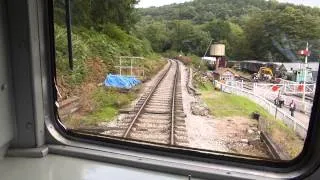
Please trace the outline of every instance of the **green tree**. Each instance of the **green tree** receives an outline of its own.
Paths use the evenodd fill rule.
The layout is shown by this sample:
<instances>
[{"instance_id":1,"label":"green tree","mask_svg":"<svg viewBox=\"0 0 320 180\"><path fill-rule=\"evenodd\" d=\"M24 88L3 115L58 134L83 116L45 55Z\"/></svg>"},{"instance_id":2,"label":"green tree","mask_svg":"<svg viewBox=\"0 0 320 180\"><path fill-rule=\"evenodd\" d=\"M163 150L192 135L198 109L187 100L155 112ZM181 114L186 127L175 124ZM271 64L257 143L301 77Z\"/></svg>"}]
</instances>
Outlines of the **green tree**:
<instances>
[{"instance_id":1,"label":"green tree","mask_svg":"<svg viewBox=\"0 0 320 180\"><path fill-rule=\"evenodd\" d=\"M282 10L272 11L268 11L262 12L251 17L246 23L245 28L251 48L255 53L254 57L258 59L264 60L271 53L274 58L280 61L297 61L296 51L305 47L305 43L311 40L315 40L320 38L320 30L319 17L314 17L310 15L305 15L301 10L291 7L287 7ZM316 43L313 45L318 46L318 44Z\"/></svg>"},{"instance_id":2,"label":"green tree","mask_svg":"<svg viewBox=\"0 0 320 180\"><path fill-rule=\"evenodd\" d=\"M72 21L74 26L82 26L88 28L93 28L99 31L103 29L105 24L111 23L117 25L123 29L129 31L132 27L138 20L138 16L136 10L134 6L140 1L138 0L71 0L71 9ZM64 4L64 0L54 0L54 4L55 20L58 24L64 24L65 19Z\"/></svg>"}]
</instances>

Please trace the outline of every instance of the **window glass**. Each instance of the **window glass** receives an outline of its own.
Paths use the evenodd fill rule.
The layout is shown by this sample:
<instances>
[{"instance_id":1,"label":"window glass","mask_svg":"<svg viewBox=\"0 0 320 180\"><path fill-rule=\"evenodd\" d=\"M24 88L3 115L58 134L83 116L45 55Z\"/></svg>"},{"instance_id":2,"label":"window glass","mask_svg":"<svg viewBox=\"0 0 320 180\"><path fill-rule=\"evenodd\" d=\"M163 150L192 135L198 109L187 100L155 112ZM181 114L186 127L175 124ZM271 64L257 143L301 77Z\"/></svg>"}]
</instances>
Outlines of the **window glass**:
<instances>
[{"instance_id":1,"label":"window glass","mask_svg":"<svg viewBox=\"0 0 320 180\"><path fill-rule=\"evenodd\" d=\"M134 0L54 0L54 19L57 75L55 79L57 94L58 119L69 130L77 130L109 137L115 137L143 143L160 144L166 147L178 147L188 149L199 149L211 152L215 151L278 160L291 160L298 156L302 150L306 138L315 91L319 65L320 49L320 1L274 0L176 0L164 1Z\"/></svg>"}]
</instances>

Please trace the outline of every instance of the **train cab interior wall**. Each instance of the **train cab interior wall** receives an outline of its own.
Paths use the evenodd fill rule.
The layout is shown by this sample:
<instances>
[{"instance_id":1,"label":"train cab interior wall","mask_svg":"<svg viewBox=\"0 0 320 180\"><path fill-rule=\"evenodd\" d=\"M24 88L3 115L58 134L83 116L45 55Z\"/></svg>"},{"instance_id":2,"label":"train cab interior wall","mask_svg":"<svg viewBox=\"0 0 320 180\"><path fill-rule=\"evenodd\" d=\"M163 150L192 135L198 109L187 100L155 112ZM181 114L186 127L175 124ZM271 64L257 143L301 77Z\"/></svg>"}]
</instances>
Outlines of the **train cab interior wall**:
<instances>
[{"instance_id":1,"label":"train cab interior wall","mask_svg":"<svg viewBox=\"0 0 320 180\"><path fill-rule=\"evenodd\" d=\"M103 136L68 130L57 119L56 99L58 95L55 88L54 38L53 7L54 0L0 0L0 176L0 180L33 179L69 179L162 179L247 179L320 179L320 121L320 90L317 85L314 99L309 128L302 153L296 159L282 162L240 156L178 147L167 148L161 145L151 146L147 143L138 143L127 140L120 140L116 138L110 138L106 140ZM320 83L319 78L316 84Z\"/></svg>"}]
</instances>

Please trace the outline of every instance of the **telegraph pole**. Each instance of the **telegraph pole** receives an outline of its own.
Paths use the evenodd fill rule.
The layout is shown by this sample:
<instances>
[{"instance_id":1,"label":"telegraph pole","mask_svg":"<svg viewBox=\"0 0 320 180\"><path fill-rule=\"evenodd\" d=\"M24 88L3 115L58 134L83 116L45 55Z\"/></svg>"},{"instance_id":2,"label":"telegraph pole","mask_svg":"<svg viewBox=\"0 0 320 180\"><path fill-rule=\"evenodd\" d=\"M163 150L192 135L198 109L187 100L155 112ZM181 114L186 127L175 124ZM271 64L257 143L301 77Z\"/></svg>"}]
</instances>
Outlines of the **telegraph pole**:
<instances>
[{"instance_id":1,"label":"telegraph pole","mask_svg":"<svg viewBox=\"0 0 320 180\"><path fill-rule=\"evenodd\" d=\"M303 91L303 98L304 112L306 111L306 105L305 101L306 95L306 90L305 92L306 88L306 85L307 71L308 58L309 52L309 44L307 41L306 51L305 60L304 73L304 77L303 84L304 82Z\"/></svg>"}]
</instances>

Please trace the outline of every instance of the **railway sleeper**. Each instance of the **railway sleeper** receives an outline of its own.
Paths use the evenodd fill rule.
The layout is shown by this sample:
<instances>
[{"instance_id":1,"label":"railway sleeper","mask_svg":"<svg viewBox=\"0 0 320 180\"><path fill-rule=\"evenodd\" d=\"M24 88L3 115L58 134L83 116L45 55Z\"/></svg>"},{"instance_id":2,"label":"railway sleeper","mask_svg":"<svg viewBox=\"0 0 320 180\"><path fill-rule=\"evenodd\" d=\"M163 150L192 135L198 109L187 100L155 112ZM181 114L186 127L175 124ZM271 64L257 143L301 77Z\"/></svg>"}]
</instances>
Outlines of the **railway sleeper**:
<instances>
[{"instance_id":1,"label":"railway sleeper","mask_svg":"<svg viewBox=\"0 0 320 180\"><path fill-rule=\"evenodd\" d=\"M174 124L176 127L186 127L186 126L184 121L175 121Z\"/></svg>"},{"instance_id":2,"label":"railway sleeper","mask_svg":"<svg viewBox=\"0 0 320 180\"><path fill-rule=\"evenodd\" d=\"M186 130L186 126L185 125L177 126L175 124L175 131L180 132L188 132Z\"/></svg>"},{"instance_id":3,"label":"railway sleeper","mask_svg":"<svg viewBox=\"0 0 320 180\"><path fill-rule=\"evenodd\" d=\"M168 120L171 116L168 114L160 114L162 115L156 114L150 114L145 113L141 114L139 119L151 119L164 120Z\"/></svg>"},{"instance_id":4,"label":"railway sleeper","mask_svg":"<svg viewBox=\"0 0 320 180\"><path fill-rule=\"evenodd\" d=\"M131 136L130 134L129 139L130 139L138 141L143 141L152 143L165 144L169 144L169 138L165 139L162 139L150 137L142 137L138 135L135 135Z\"/></svg>"},{"instance_id":5,"label":"railway sleeper","mask_svg":"<svg viewBox=\"0 0 320 180\"><path fill-rule=\"evenodd\" d=\"M176 110L183 111L184 111L183 107L177 107Z\"/></svg>"},{"instance_id":6,"label":"railway sleeper","mask_svg":"<svg viewBox=\"0 0 320 180\"><path fill-rule=\"evenodd\" d=\"M162 99L164 98L157 100L151 100L148 102L157 103L166 103L172 98Z\"/></svg>"},{"instance_id":7,"label":"railway sleeper","mask_svg":"<svg viewBox=\"0 0 320 180\"><path fill-rule=\"evenodd\" d=\"M148 102L148 105L147 103L146 107L149 106L154 106L163 108L170 109L171 104L170 101L171 100L166 100L168 101L158 102L152 101Z\"/></svg>"},{"instance_id":8,"label":"railway sleeper","mask_svg":"<svg viewBox=\"0 0 320 180\"><path fill-rule=\"evenodd\" d=\"M173 131L176 133L174 134L178 136L178 137L182 136L187 137L187 132L186 131L182 132L184 131Z\"/></svg>"},{"instance_id":9,"label":"railway sleeper","mask_svg":"<svg viewBox=\"0 0 320 180\"><path fill-rule=\"evenodd\" d=\"M152 97L149 102L167 102L167 101L172 99L172 96L164 96L158 95L158 97Z\"/></svg>"},{"instance_id":10,"label":"railway sleeper","mask_svg":"<svg viewBox=\"0 0 320 180\"><path fill-rule=\"evenodd\" d=\"M153 108L145 108L144 112L146 113L159 114L170 114L171 112L169 109L165 110L161 110Z\"/></svg>"},{"instance_id":11,"label":"railway sleeper","mask_svg":"<svg viewBox=\"0 0 320 180\"><path fill-rule=\"evenodd\" d=\"M148 95L145 95L143 96L139 99L137 103L144 102L146 100L147 96Z\"/></svg>"},{"instance_id":12,"label":"railway sleeper","mask_svg":"<svg viewBox=\"0 0 320 180\"><path fill-rule=\"evenodd\" d=\"M162 86L164 87L159 87L157 88L159 89L155 90L154 95L162 95L171 96L172 93L171 93L173 89L173 87L171 86L167 87L169 86ZM167 83L169 83L168 81Z\"/></svg>"},{"instance_id":13,"label":"railway sleeper","mask_svg":"<svg viewBox=\"0 0 320 180\"><path fill-rule=\"evenodd\" d=\"M140 128L145 129L145 128L156 129L166 129L170 128L171 124L169 123L150 123L138 122L135 126L136 128Z\"/></svg>"},{"instance_id":14,"label":"railway sleeper","mask_svg":"<svg viewBox=\"0 0 320 180\"><path fill-rule=\"evenodd\" d=\"M180 118L178 117L182 118L185 118L186 116L186 114L181 110L177 112L176 110L175 114L176 118Z\"/></svg>"},{"instance_id":15,"label":"railway sleeper","mask_svg":"<svg viewBox=\"0 0 320 180\"><path fill-rule=\"evenodd\" d=\"M179 136L175 134L175 142L178 143L189 143L188 138L189 137L183 136Z\"/></svg>"},{"instance_id":16,"label":"railway sleeper","mask_svg":"<svg viewBox=\"0 0 320 180\"><path fill-rule=\"evenodd\" d=\"M182 111L183 107L183 105L177 105L175 106L176 110L179 110L179 112Z\"/></svg>"},{"instance_id":17,"label":"railway sleeper","mask_svg":"<svg viewBox=\"0 0 320 180\"><path fill-rule=\"evenodd\" d=\"M145 107L147 108L151 108L160 109L158 108L163 109L171 109L167 107L170 105L168 104L162 104L150 103Z\"/></svg>"},{"instance_id":18,"label":"railway sleeper","mask_svg":"<svg viewBox=\"0 0 320 180\"><path fill-rule=\"evenodd\" d=\"M167 81L165 85L164 83L159 85L157 89L156 89L154 94L164 94L171 95L172 89L173 89L173 85L169 85L173 83L169 82L171 81Z\"/></svg>"},{"instance_id":19,"label":"railway sleeper","mask_svg":"<svg viewBox=\"0 0 320 180\"><path fill-rule=\"evenodd\" d=\"M174 126L176 130L178 127L178 130L184 131L182 130L187 128L186 127L185 123L179 123L175 122Z\"/></svg>"},{"instance_id":20,"label":"railway sleeper","mask_svg":"<svg viewBox=\"0 0 320 180\"><path fill-rule=\"evenodd\" d=\"M181 116L175 116L175 122L180 121L186 122L185 121L185 117Z\"/></svg>"},{"instance_id":21,"label":"railway sleeper","mask_svg":"<svg viewBox=\"0 0 320 180\"><path fill-rule=\"evenodd\" d=\"M138 130L146 130L150 129L151 130L155 129L162 130L166 130L170 129L171 125L170 123L164 124L162 124L158 125L160 124L146 123L138 123L136 124L135 124L134 128L136 128Z\"/></svg>"},{"instance_id":22,"label":"railway sleeper","mask_svg":"<svg viewBox=\"0 0 320 180\"><path fill-rule=\"evenodd\" d=\"M163 125L170 124L170 121L168 120L150 119L138 119L138 121L136 123L144 125L147 124L154 124L160 126L158 125Z\"/></svg>"},{"instance_id":23,"label":"railway sleeper","mask_svg":"<svg viewBox=\"0 0 320 180\"><path fill-rule=\"evenodd\" d=\"M123 136L124 132L125 131L106 131L100 134L106 135L119 137Z\"/></svg>"},{"instance_id":24,"label":"railway sleeper","mask_svg":"<svg viewBox=\"0 0 320 180\"><path fill-rule=\"evenodd\" d=\"M164 82L166 83L165 85L163 81L163 84L160 84L156 90L155 89L154 94L164 94L171 95L172 89L173 89L173 85L169 85L173 83L169 81L168 81Z\"/></svg>"},{"instance_id":25,"label":"railway sleeper","mask_svg":"<svg viewBox=\"0 0 320 180\"><path fill-rule=\"evenodd\" d=\"M128 128L128 127L130 123L119 123L117 124L119 128L124 129Z\"/></svg>"},{"instance_id":26,"label":"railway sleeper","mask_svg":"<svg viewBox=\"0 0 320 180\"><path fill-rule=\"evenodd\" d=\"M169 137L170 137L169 133L166 134L162 133L158 133L148 134L144 131L133 131L135 132L131 132L130 137L131 138L136 139L150 141L148 140L155 141L162 141L169 142Z\"/></svg>"},{"instance_id":27,"label":"railway sleeper","mask_svg":"<svg viewBox=\"0 0 320 180\"><path fill-rule=\"evenodd\" d=\"M141 127L138 127L131 129L135 132L142 132L154 134L162 133L166 133L170 131L168 130L171 128L167 127L159 128L153 128Z\"/></svg>"},{"instance_id":28,"label":"railway sleeper","mask_svg":"<svg viewBox=\"0 0 320 180\"><path fill-rule=\"evenodd\" d=\"M132 119L132 117L127 117L129 118L125 118L117 122L119 123L122 122L120 123L126 124L131 123Z\"/></svg>"}]
</instances>

